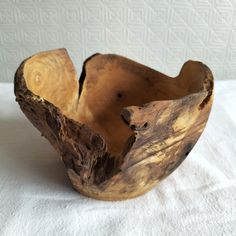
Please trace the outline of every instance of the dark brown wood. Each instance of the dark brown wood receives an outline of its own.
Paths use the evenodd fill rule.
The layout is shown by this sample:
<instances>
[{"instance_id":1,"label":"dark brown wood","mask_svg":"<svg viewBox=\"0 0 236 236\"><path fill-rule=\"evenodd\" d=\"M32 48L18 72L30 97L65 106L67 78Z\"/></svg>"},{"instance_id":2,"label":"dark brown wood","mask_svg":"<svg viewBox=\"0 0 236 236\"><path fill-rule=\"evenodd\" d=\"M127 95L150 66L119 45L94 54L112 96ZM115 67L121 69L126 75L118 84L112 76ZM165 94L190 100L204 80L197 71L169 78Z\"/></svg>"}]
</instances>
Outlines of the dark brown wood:
<instances>
[{"instance_id":1,"label":"dark brown wood","mask_svg":"<svg viewBox=\"0 0 236 236\"><path fill-rule=\"evenodd\" d=\"M213 77L210 69L201 62L189 61L184 64L178 76L174 79L152 69L121 56L110 54L104 55L96 54L87 59L84 64L79 83L74 67L65 49L58 49L39 53L23 61L17 70L15 76L15 92L16 98L23 112L32 123L50 142L60 155L66 167L68 175L75 189L84 195L98 199L109 200L121 200L138 196L146 192L175 170L187 156L199 138L206 124L210 111L213 99Z\"/></svg>"}]
</instances>

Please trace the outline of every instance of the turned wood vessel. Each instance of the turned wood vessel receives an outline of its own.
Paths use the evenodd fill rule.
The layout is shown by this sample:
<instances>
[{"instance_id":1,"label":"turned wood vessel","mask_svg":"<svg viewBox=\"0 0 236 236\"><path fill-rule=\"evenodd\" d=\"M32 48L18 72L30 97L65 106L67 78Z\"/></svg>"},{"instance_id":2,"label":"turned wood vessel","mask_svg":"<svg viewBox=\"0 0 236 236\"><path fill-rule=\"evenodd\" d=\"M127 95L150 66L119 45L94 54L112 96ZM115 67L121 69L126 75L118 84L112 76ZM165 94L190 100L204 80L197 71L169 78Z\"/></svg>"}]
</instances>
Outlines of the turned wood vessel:
<instances>
[{"instance_id":1,"label":"turned wood vessel","mask_svg":"<svg viewBox=\"0 0 236 236\"><path fill-rule=\"evenodd\" d=\"M209 68L201 62L195 61L187 61L183 66L178 76L173 78L124 57L112 54L96 54L88 58L84 63L81 74L78 80L74 66L65 49L58 49L39 53L23 61L17 70L15 75L14 88L16 99L25 115L50 143L56 149L65 165L66 170L74 188L81 193L92 198L107 200L121 200L135 197L148 191L160 181L174 171L185 159L199 138L207 122L213 99L213 77Z\"/></svg>"}]
</instances>

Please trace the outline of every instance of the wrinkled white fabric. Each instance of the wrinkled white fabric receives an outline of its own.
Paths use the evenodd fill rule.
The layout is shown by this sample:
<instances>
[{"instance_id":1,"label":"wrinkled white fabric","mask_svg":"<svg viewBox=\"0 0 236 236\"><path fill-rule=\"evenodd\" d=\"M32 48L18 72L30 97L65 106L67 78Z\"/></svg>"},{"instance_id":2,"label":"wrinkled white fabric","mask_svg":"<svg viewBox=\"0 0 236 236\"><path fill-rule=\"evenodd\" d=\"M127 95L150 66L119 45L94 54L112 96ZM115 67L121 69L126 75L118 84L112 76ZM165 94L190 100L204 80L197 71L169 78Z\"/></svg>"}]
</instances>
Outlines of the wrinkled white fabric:
<instances>
[{"instance_id":1,"label":"wrinkled white fabric","mask_svg":"<svg viewBox=\"0 0 236 236\"><path fill-rule=\"evenodd\" d=\"M82 196L73 190L65 173L64 167L58 156L46 139L42 138L39 133L25 117L14 100L13 84L0 84L0 235L7 236L15 235L19 236L34 235L55 235L59 236L72 235L136 235L236 235L236 81L217 81L215 85L215 102L206 129L198 142L183 164L172 174L147 194L132 200L117 202L107 202L90 199Z\"/></svg>"}]
</instances>

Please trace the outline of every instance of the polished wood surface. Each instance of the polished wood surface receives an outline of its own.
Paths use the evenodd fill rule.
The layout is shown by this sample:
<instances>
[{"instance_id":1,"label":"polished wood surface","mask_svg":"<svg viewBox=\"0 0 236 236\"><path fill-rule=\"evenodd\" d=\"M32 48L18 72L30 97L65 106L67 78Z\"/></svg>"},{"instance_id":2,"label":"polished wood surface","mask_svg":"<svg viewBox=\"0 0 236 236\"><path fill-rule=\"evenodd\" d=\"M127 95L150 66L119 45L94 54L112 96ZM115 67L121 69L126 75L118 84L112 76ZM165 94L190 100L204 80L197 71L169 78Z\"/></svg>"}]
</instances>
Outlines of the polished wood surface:
<instances>
[{"instance_id":1,"label":"polished wood surface","mask_svg":"<svg viewBox=\"0 0 236 236\"><path fill-rule=\"evenodd\" d=\"M79 82L73 65L65 49L58 49L50 51L39 53L25 60L19 67L15 75L15 94L22 110L28 118L50 142L59 153L67 169L68 175L75 189L83 194L94 198L106 200L120 200L135 197L148 191L158 182L175 170L187 156L200 136L207 122L213 99L213 77L210 69L201 62L189 61L184 64L178 76L172 78L145 66L124 57L112 54L96 54L87 59L84 63Z\"/></svg>"}]
</instances>

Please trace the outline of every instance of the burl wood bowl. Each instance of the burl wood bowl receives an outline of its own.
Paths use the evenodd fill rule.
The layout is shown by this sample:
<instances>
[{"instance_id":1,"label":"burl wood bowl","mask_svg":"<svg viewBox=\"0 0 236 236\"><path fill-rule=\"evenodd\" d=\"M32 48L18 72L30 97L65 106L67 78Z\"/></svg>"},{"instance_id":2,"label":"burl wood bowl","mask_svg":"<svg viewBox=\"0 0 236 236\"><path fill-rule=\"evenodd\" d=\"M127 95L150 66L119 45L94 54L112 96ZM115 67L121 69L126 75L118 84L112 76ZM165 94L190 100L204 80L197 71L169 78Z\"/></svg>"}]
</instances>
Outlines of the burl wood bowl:
<instances>
[{"instance_id":1,"label":"burl wood bowl","mask_svg":"<svg viewBox=\"0 0 236 236\"><path fill-rule=\"evenodd\" d=\"M209 68L201 62L193 61L187 61L183 66L178 76L174 78L169 77L159 72L124 57L112 54L96 54L88 58L84 63L79 81L74 66L65 48L39 53L23 61L17 70L15 76L15 91L16 99L25 115L32 123L49 141L57 151L65 165L66 170L74 188L81 193L92 198L107 200L121 200L136 197L148 191L160 181L174 171L185 159L199 138L207 122L213 99L213 77Z\"/></svg>"}]
</instances>

